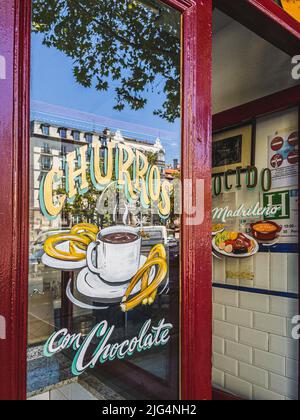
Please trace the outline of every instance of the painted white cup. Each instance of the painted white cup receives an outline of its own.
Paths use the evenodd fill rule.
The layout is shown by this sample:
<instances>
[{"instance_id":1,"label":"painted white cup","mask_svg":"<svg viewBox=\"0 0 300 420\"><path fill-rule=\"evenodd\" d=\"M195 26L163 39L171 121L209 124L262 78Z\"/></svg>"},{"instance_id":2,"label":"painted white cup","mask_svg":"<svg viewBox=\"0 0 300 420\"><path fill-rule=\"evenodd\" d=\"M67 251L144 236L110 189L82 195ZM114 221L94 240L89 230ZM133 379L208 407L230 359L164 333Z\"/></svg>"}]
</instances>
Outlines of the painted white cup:
<instances>
[{"instance_id":1,"label":"painted white cup","mask_svg":"<svg viewBox=\"0 0 300 420\"><path fill-rule=\"evenodd\" d=\"M104 280L110 283L122 283L130 280L137 272L139 268L141 252L141 238L138 230L128 226L114 226L101 230L98 235L97 241L90 244L87 250L87 264L90 271L100 276ZM104 241L103 239L106 235L123 232L135 234L136 239L127 243L112 243Z\"/></svg>"}]
</instances>

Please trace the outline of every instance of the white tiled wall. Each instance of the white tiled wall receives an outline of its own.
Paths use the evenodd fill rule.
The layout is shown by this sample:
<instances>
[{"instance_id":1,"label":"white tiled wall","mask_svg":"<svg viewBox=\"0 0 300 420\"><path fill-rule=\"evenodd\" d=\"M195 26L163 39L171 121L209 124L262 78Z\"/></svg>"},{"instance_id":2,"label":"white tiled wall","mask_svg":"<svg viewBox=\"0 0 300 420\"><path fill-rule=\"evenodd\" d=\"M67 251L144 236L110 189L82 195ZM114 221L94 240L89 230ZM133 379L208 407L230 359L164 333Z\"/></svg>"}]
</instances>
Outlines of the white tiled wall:
<instances>
[{"instance_id":1,"label":"white tiled wall","mask_svg":"<svg viewBox=\"0 0 300 420\"><path fill-rule=\"evenodd\" d=\"M297 300L287 298L270 296L244 292L214 288L213 355L213 384L217 387L247 399L272 400L297 399L298 387L297 383L298 355L298 344L291 336L291 329L288 329L290 317L298 313Z\"/></svg>"},{"instance_id":2,"label":"white tiled wall","mask_svg":"<svg viewBox=\"0 0 300 420\"><path fill-rule=\"evenodd\" d=\"M213 276L214 282L223 284L238 285L248 287L254 287L260 289L272 290L282 292L298 293L298 254L264 253L259 253L253 257L247 259L247 266L245 266L245 260L241 260L228 258L224 260L220 260L214 259ZM253 278L245 281L243 278L232 278L229 274L233 273L243 273L254 274ZM228 299L234 299L228 293ZM256 305L257 299L256 297L253 304Z\"/></svg>"}]
</instances>

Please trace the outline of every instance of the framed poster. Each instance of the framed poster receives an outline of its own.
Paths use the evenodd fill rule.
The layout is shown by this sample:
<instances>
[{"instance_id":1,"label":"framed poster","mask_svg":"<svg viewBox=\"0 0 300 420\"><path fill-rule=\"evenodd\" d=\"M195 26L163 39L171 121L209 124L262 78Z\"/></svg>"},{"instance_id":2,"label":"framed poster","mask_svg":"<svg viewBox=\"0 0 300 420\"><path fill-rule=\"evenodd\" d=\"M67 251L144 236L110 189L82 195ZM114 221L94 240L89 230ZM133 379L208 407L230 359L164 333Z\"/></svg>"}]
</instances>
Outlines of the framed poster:
<instances>
[{"instance_id":1,"label":"framed poster","mask_svg":"<svg viewBox=\"0 0 300 420\"><path fill-rule=\"evenodd\" d=\"M254 165L255 155L254 153L255 149L255 136L254 123L249 124L219 132L213 135L213 174L223 173L228 170L234 170L239 166L244 168L248 166Z\"/></svg>"}]
</instances>

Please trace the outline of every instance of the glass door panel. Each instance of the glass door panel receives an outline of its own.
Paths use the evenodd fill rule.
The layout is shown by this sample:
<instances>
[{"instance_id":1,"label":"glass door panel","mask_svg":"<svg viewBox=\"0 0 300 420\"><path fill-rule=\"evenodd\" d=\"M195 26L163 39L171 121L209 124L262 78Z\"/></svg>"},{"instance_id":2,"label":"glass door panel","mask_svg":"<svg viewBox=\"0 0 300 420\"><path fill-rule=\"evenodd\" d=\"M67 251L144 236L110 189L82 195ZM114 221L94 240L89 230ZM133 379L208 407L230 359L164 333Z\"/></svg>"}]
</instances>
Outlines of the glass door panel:
<instances>
[{"instance_id":1,"label":"glass door panel","mask_svg":"<svg viewBox=\"0 0 300 420\"><path fill-rule=\"evenodd\" d=\"M41 394L50 399L179 399L179 359L180 219L175 200L175 184L180 180L181 150L180 90L181 14L156 0L131 1L120 0L32 1L32 10L30 185L30 249L28 363L28 398Z\"/></svg>"}]
</instances>

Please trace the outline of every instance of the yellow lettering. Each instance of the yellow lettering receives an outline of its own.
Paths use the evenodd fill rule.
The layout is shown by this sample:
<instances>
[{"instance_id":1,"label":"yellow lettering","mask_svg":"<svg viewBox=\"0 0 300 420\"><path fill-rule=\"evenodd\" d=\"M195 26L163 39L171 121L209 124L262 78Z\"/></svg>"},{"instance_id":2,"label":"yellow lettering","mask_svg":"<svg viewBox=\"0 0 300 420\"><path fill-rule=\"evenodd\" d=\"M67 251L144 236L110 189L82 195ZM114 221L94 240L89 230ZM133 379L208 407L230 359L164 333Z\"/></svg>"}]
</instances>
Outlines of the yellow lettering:
<instances>
[{"instance_id":1,"label":"yellow lettering","mask_svg":"<svg viewBox=\"0 0 300 420\"><path fill-rule=\"evenodd\" d=\"M76 184L76 179L80 177L80 191L87 190L89 186L87 179L87 164L86 155L88 148L87 144L76 151L80 153L77 153L74 151L68 154L66 159L67 161L67 172L68 192L69 200L76 196L77 191ZM78 156L80 168L75 169L75 161Z\"/></svg>"},{"instance_id":2,"label":"yellow lettering","mask_svg":"<svg viewBox=\"0 0 300 420\"><path fill-rule=\"evenodd\" d=\"M136 190L141 192L141 197L142 205L147 206L151 203L147 194L147 190L145 178L148 170L149 164L146 156L142 153L137 150L136 151L136 175L135 188Z\"/></svg>"},{"instance_id":3,"label":"yellow lettering","mask_svg":"<svg viewBox=\"0 0 300 420\"><path fill-rule=\"evenodd\" d=\"M64 172L58 168L52 168L52 170L48 172L44 180L43 191L43 202L42 207L44 206L43 212L52 217L58 216L62 209L66 199L66 195L61 196L58 200L57 206L53 203L53 185L56 177L62 178Z\"/></svg>"},{"instance_id":4,"label":"yellow lettering","mask_svg":"<svg viewBox=\"0 0 300 420\"><path fill-rule=\"evenodd\" d=\"M115 144L111 142L108 143L107 147L106 170L106 174L102 176L100 165L100 155L101 143L98 141L94 141L92 145L93 161L94 164L91 167L92 178L94 177L96 183L101 186L105 186L109 184L112 178L113 174L113 151L115 147Z\"/></svg>"},{"instance_id":5,"label":"yellow lettering","mask_svg":"<svg viewBox=\"0 0 300 420\"><path fill-rule=\"evenodd\" d=\"M172 191L173 187L172 184L167 181L162 182L161 193L161 201L158 206L160 214L162 217L166 218L170 215L171 209L171 200L170 195Z\"/></svg>"},{"instance_id":6,"label":"yellow lettering","mask_svg":"<svg viewBox=\"0 0 300 420\"><path fill-rule=\"evenodd\" d=\"M160 196L161 176L159 168L155 165L151 167L149 174L149 191L152 201L156 202L158 201Z\"/></svg>"},{"instance_id":7,"label":"yellow lettering","mask_svg":"<svg viewBox=\"0 0 300 420\"><path fill-rule=\"evenodd\" d=\"M118 147L119 154L118 169L118 185L126 185L126 186L130 195L131 199L136 199L137 197L134 191L133 186L131 180L131 175L129 169L132 168L135 157L134 153L131 147L127 146L123 144L119 144Z\"/></svg>"}]
</instances>

